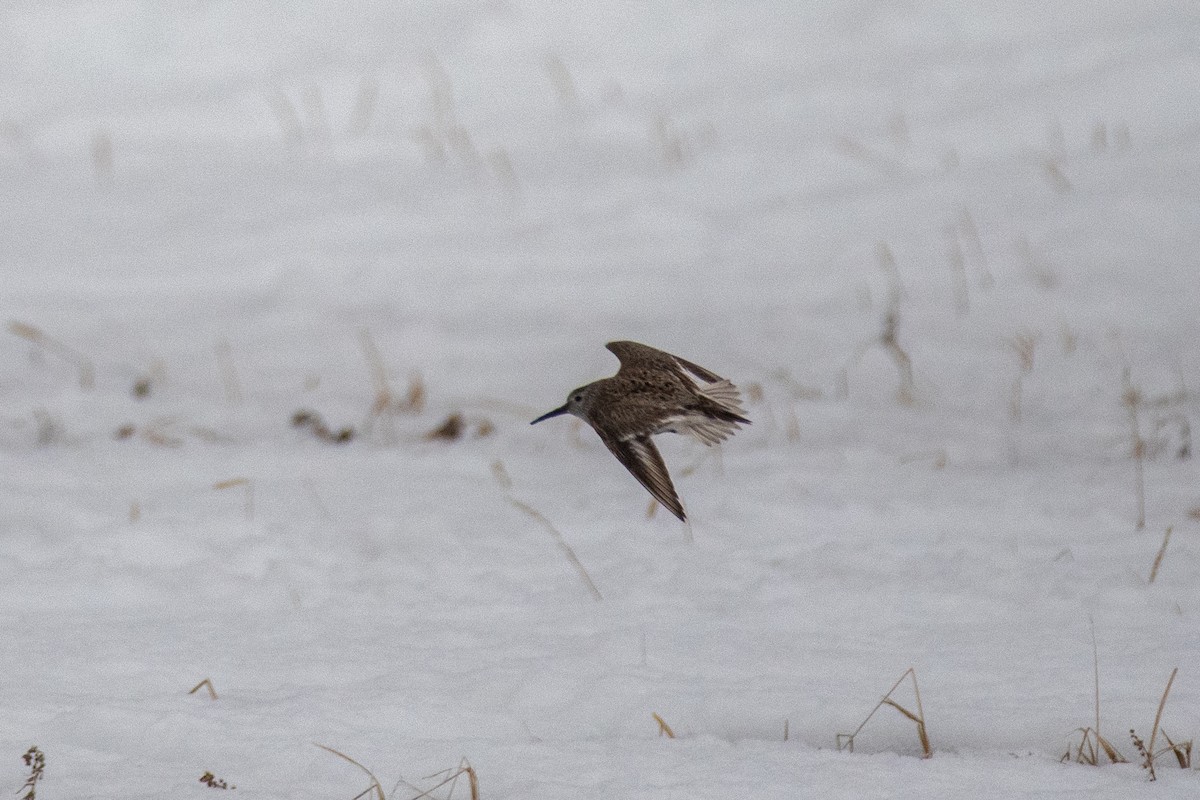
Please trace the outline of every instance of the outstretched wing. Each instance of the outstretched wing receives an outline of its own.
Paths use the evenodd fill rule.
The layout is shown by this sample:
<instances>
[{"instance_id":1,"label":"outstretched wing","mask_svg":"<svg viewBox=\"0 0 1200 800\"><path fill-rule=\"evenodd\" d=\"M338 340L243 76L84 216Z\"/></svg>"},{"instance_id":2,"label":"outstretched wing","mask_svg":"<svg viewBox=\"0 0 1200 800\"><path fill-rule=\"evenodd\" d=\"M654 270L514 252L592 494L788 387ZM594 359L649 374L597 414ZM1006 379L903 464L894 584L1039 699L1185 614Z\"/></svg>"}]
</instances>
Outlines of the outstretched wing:
<instances>
[{"instance_id":1,"label":"outstretched wing","mask_svg":"<svg viewBox=\"0 0 1200 800\"><path fill-rule=\"evenodd\" d=\"M737 429L733 423L748 424L738 388L730 381L700 366L672 354L632 341L609 342L606 347L617 356L621 363L620 373L642 377L649 373L668 373L709 403L701 412L728 425L728 430L716 438L704 435L697 436L701 441L710 444L725 438ZM656 425L652 430L662 430L667 424Z\"/></svg>"},{"instance_id":2,"label":"outstretched wing","mask_svg":"<svg viewBox=\"0 0 1200 800\"><path fill-rule=\"evenodd\" d=\"M701 380L711 384L725 380L707 369L674 355L643 344L631 341L614 341L605 346L618 357L622 369L646 367L664 369L680 374L685 370Z\"/></svg>"},{"instance_id":3,"label":"outstretched wing","mask_svg":"<svg viewBox=\"0 0 1200 800\"><path fill-rule=\"evenodd\" d=\"M686 516L661 455L651 440L649 435L643 434L620 439L601 436L601 438L613 454L626 468L652 495L661 504L682 521L686 521Z\"/></svg>"}]
</instances>

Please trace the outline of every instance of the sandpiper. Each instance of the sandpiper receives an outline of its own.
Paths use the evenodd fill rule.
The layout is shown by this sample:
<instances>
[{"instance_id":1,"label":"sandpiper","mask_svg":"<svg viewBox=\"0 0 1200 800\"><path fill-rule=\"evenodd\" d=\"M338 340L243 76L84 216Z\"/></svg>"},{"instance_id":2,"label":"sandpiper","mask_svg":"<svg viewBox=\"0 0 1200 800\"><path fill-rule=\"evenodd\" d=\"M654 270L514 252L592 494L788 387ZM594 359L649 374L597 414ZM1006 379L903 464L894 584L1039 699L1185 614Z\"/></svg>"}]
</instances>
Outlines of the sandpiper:
<instances>
[{"instance_id":1,"label":"sandpiper","mask_svg":"<svg viewBox=\"0 0 1200 800\"><path fill-rule=\"evenodd\" d=\"M587 422L626 469L664 506L682 521L686 521L685 513L661 456L651 439L654 434L669 432L689 435L710 447L737 432L739 424L748 424L737 387L729 381L691 362L646 345L630 341L615 341L605 346L619 358L620 368L615 376L588 384L572 391L564 405L533 420L531 425L564 414L571 414Z\"/></svg>"}]
</instances>

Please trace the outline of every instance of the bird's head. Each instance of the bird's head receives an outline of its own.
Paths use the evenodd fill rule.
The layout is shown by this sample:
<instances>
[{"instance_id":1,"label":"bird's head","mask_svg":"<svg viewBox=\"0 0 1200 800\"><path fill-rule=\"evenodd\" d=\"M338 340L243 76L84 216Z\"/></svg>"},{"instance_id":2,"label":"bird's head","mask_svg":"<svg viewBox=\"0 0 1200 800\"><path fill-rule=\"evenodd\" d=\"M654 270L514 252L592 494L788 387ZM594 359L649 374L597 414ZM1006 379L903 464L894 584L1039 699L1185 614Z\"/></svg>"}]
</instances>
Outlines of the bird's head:
<instances>
[{"instance_id":1,"label":"bird's head","mask_svg":"<svg viewBox=\"0 0 1200 800\"><path fill-rule=\"evenodd\" d=\"M586 421L595 395L594 388L597 384L593 383L573 390L568 396L567 401L564 405L545 414L532 421L531 424L536 424L547 419L564 414L570 414Z\"/></svg>"}]
</instances>

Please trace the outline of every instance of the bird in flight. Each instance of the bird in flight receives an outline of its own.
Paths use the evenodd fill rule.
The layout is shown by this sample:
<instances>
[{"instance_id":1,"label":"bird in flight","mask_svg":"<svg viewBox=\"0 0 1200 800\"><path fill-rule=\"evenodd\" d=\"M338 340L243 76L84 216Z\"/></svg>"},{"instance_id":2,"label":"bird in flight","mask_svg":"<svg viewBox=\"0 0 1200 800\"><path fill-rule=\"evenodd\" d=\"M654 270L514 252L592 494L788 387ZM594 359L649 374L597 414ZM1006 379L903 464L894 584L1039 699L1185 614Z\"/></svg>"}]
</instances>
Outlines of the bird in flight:
<instances>
[{"instance_id":1,"label":"bird in flight","mask_svg":"<svg viewBox=\"0 0 1200 800\"><path fill-rule=\"evenodd\" d=\"M605 345L621 362L616 376L593 382L572 391L564 405L533 420L532 425L562 414L571 414L587 422L622 465L664 506L681 521L686 521L686 516L663 460L651 437L656 434L668 432L688 435L709 446L721 442L736 432L740 424L748 424L737 387L728 380L684 359L646 345L630 341L615 341Z\"/></svg>"}]
</instances>

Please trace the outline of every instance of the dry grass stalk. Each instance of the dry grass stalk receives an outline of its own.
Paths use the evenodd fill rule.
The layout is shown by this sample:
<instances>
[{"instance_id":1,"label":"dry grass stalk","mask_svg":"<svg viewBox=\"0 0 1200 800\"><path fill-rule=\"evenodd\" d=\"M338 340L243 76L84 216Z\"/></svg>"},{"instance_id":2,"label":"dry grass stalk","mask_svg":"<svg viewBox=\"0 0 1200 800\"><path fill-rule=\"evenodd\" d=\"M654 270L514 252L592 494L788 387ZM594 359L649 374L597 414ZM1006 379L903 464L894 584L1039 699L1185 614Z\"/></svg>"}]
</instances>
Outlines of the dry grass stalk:
<instances>
[{"instance_id":1,"label":"dry grass stalk","mask_svg":"<svg viewBox=\"0 0 1200 800\"><path fill-rule=\"evenodd\" d=\"M187 429L192 435L201 440L208 443L215 444L222 443L227 444L236 441L231 437L207 426L191 425Z\"/></svg>"},{"instance_id":2,"label":"dry grass stalk","mask_svg":"<svg viewBox=\"0 0 1200 800\"><path fill-rule=\"evenodd\" d=\"M904 405L911 405L915 399L915 387L911 359L899 343L897 339L897 330L900 322L898 305L898 301L891 306L885 315L879 343L892 358L895 364L900 377L900 385L897 392L897 401Z\"/></svg>"},{"instance_id":3,"label":"dry grass stalk","mask_svg":"<svg viewBox=\"0 0 1200 800\"><path fill-rule=\"evenodd\" d=\"M1060 349L1063 356L1071 356L1077 351L1079 342L1079 337L1073 328L1065 323L1060 325L1059 336Z\"/></svg>"},{"instance_id":4,"label":"dry grass stalk","mask_svg":"<svg viewBox=\"0 0 1200 800\"><path fill-rule=\"evenodd\" d=\"M247 520L252 520L254 515L254 490L253 483L250 479L243 477L237 477L214 483L212 489L219 491L227 490L238 487L242 487L244 492L243 501L244 514Z\"/></svg>"},{"instance_id":5,"label":"dry grass stalk","mask_svg":"<svg viewBox=\"0 0 1200 800\"><path fill-rule=\"evenodd\" d=\"M1091 726L1077 729L1077 733L1081 733L1081 738L1074 752L1069 742L1066 751L1059 761L1064 763L1070 761L1076 763L1097 766L1101 763L1101 753L1107 756L1111 763L1128 763L1126 759L1117 751L1113 745L1101 736Z\"/></svg>"},{"instance_id":6,"label":"dry grass stalk","mask_svg":"<svg viewBox=\"0 0 1200 800\"><path fill-rule=\"evenodd\" d=\"M843 135L838 137L836 144L837 150L844 155L863 164L873 167L886 176L892 176L902 171L901 166L897 161L870 148L860 141L852 137Z\"/></svg>"},{"instance_id":7,"label":"dry grass stalk","mask_svg":"<svg viewBox=\"0 0 1200 800\"><path fill-rule=\"evenodd\" d=\"M1026 237L1022 235L1017 238L1016 245L1017 254L1025 263L1028 274L1035 284L1043 290L1050 290L1056 288L1059 283L1059 278L1051 268L1035 254L1032 246Z\"/></svg>"},{"instance_id":8,"label":"dry grass stalk","mask_svg":"<svg viewBox=\"0 0 1200 800\"><path fill-rule=\"evenodd\" d=\"M881 241L876 244L876 259L877 265L882 272L888 276L892 288L891 292L903 295L904 292L894 252L888 243Z\"/></svg>"},{"instance_id":9,"label":"dry grass stalk","mask_svg":"<svg viewBox=\"0 0 1200 800\"><path fill-rule=\"evenodd\" d=\"M153 392L156 385L162 382L165 378L165 368L161 360L155 359L148 370L137 377L131 387L131 395L136 399L140 400L148 398Z\"/></svg>"},{"instance_id":10,"label":"dry grass stalk","mask_svg":"<svg viewBox=\"0 0 1200 800\"><path fill-rule=\"evenodd\" d=\"M351 136L360 136L365 133L371 123L376 107L379 95L379 83L373 76L364 76L360 82L351 119L348 126L347 131Z\"/></svg>"},{"instance_id":11,"label":"dry grass stalk","mask_svg":"<svg viewBox=\"0 0 1200 800\"><path fill-rule=\"evenodd\" d=\"M579 107L579 98L572 75L560 56L551 52L544 59L543 64L560 106L569 111L577 111Z\"/></svg>"},{"instance_id":12,"label":"dry grass stalk","mask_svg":"<svg viewBox=\"0 0 1200 800\"><path fill-rule=\"evenodd\" d=\"M265 98L268 106L274 115L286 142L290 144L299 144L303 139L303 126L294 105L283 91L275 91Z\"/></svg>"},{"instance_id":13,"label":"dry grass stalk","mask_svg":"<svg viewBox=\"0 0 1200 800\"><path fill-rule=\"evenodd\" d=\"M1161 433L1163 429L1173 425L1177 428L1179 436L1179 444L1175 451L1176 457L1181 460L1186 460L1190 458L1192 453L1192 439L1190 422L1185 414L1176 412L1167 414L1156 421L1155 428L1156 433Z\"/></svg>"},{"instance_id":14,"label":"dry grass stalk","mask_svg":"<svg viewBox=\"0 0 1200 800\"><path fill-rule=\"evenodd\" d=\"M957 227L969 253L975 262L979 273L978 280L980 287L986 289L992 287L994 283L994 279L990 271L989 264L976 223L973 216L965 206L959 210Z\"/></svg>"},{"instance_id":15,"label":"dry grass stalk","mask_svg":"<svg viewBox=\"0 0 1200 800\"><path fill-rule=\"evenodd\" d=\"M823 399L825 393L819 388L803 384L798 381L785 369L779 369L772 373L772 377L785 385L792 399L799 401L810 401ZM748 392L752 402L759 402L765 399L765 395L760 384L752 384ZM757 393L753 390L757 386Z\"/></svg>"},{"instance_id":16,"label":"dry grass stalk","mask_svg":"<svg viewBox=\"0 0 1200 800\"><path fill-rule=\"evenodd\" d=\"M578 573L590 592L597 601L602 601L603 597L585 568L573 550L566 542L560 533L547 518L535 509L520 501L510 497L509 501L517 508L537 521L549 532L562 552Z\"/></svg>"},{"instance_id":17,"label":"dry grass stalk","mask_svg":"<svg viewBox=\"0 0 1200 800\"><path fill-rule=\"evenodd\" d=\"M103 186L111 185L114 175L114 149L112 139L108 132L102 129L94 132L91 142L91 153L94 172L97 183Z\"/></svg>"},{"instance_id":18,"label":"dry grass stalk","mask_svg":"<svg viewBox=\"0 0 1200 800\"><path fill-rule=\"evenodd\" d=\"M895 148L899 150L905 150L911 147L911 136L907 119L905 112L901 111L892 115L888 121L888 128L890 137Z\"/></svg>"},{"instance_id":19,"label":"dry grass stalk","mask_svg":"<svg viewBox=\"0 0 1200 800\"><path fill-rule=\"evenodd\" d=\"M38 151L31 141L28 133L24 126L14 121L7 119L0 119L0 137L7 146L20 155L31 165L38 165L44 162L44 158Z\"/></svg>"},{"instance_id":20,"label":"dry grass stalk","mask_svg":"<svg viewBox=\"0 0 1200 800\"><path fill-rule=\"evenodd\" d=\"M1099 751L1103 751L1112 763L1122 763L1126 761L1107 740L1103 738L1100 732L1101 726L1098 655L1098 647L1095 630L1094 620L1089 618L1090 629L1093 647L1094 707L1094 729L1081 728L1082 738L1077 756L1077 762L1098 765L1099 759ZM1083 745L1088 744L1091 761L1080 761L1083 755ZM1089 736L1089 732L1095 736L1096 746L1092 745Z\"/></svg>"},{"instance_id":21,"label":"dry grass stalk","mask_svg":"<svg viewBox=\"0 0 1200 800\"><path fill-rule=\"evenodd\" d=\"M310 477L306 476L301 481L308 492L309 498L317 512L326 520L332 519L332 516L327 505L324 502L315 484Z\"/></svg>"},{"instance_id":22,"label":"dry grass stalk","mask_svg":"<svg viewBox=\"0 0 1200 800\"><path fill-rule=\"evenodd\" d=\"M1098 648L1093 620L1089 620L1093 647L1094 723L1094 727L1084 727L1076 730L1082 735L1073 757L1070 742L1060 761L1065 762L1071 759L1077 763L1099 766L1101 753L1106 754L1112 763L1123 763L1127 760L1100 734L1100 723L1101 719L1100 708Z\"/></svg>"},{"instance_id":23,"label":"dry grass stalk","mask_svg":"<svg viewBox=\"0 0 1200 800\"><path fill-rule=\"evenodd\" d=\"M964 316L970 311L970 302L969 289L966 272L966 259L957 228L952 227L946 230L947 250L947 256L952 275L956 312L958 316Z\"/></svg>"},{"instance_id":24,"label":"dry grass stalk","mask_svg":"<svg viewBox=\"0 0 1200 800\"><path fill-rule=\"evenodd\" d=\"M354 800L361 798L368 795L372 795L378 800L386 800L386 795L382 786L374 774L366 767L351 757L339 751L327 746L314 742L314 745L330 753L335 755L360 769L370 778L371 784L366 790L355 796Z\"/></svg>"},{"instance_id":25,"label":"dry grass stalk","mask_svg":"<svg viewBox=\"0 0 1200 800\"><path fill-rule=\"evenodd\" d=\"M844 748L853 753L855 738L879 709L885 705L892 707L916 724L918 737L924 758L930 758L933 753L927 731L925 718L914 667L910 667L901 675L884 696L875 706L852 734L836 734L836 745L839 752ZM905 679L910 677L917 710L913 712L892 699L892 695Z\"/></svg>"},{"instance_id":26,"label":"dry grass stalk","mask_svg":"<svg viewBox=\"0 0 1200 800\"><path fill-rule=\"evenodd\" d=\"M1120 151L1124 151L1129 149L1131 140L1128 126L1123 122L1117 122L1114 127L1114 134L1113 136L1116 149Z\"/></svg>"},{"instance_id":27,"label":"dry grass stalk","mask_svg":"<svg viewBox=\"0 0 1200 800\"><path fill-rule=\"evenodd\" d=\"M141 429L142 437L148 442L158 447L178 448L183 446L185 440L171 433L171 429L176 425L176 420L169 418L159 418L152 421Z\"/></svg>"},{"instance_id":28,"label":"dry grass stalk","mask_svg":"<svg viewBox=\"0 0 1200 800\"><path fill-rule=\"evenodd\" d=\"M216 342L214 347L220 374L225 393L227 403L232 406L240 405L243 401L242 386L232 356L230 343L222 336Z\"/></svg>"},{"instance_id":29,"label":"dry grass stalk","mask_svg":"<svg viewBox=\"0 0 1200 800\"><path fill-rule=\"evenodd\" d=\"M386 366L379 350L369 330L363 328L359 333L360 345L371 374L374 391L374 398L366 420L362 426L364 434L368 435L372 432L375 420L383 420L389 423L387 432L388 438L395 438L391 425L392 415L399 413L418 413L423 410L426 398L426 390L420 374L414 371L410 376L408 389L403 397L398 397L392 389Z\"/></svg>"},{"instance_id":30,"label":"dry grass stalk","mask_svg":"<svg viewBox=\"0 0 1200 800\"><path fill-rule=\"evenodd\" d=\"M446 155L444 147L430 125L422 124L417 126L412 130L411 137L425 151L426 162L440 164L444 163Z\"/></svg>"},{"instance_id":31,"label":"dry grass stalk","mask_svg":"<svg viewBox=\"0 0 1200 800\"><path fill-rule=\"evenodd\" d=\"M858 347L842 369L838 394L843 398L849 396L849 370L858 363L866 352L875 346L881 347L893 361L899 375L899 386L897 390L897 401L903 405L911 405L916 401L915 381L911 358L900 344L898 338L898 331L900 323L900 301L904 295L891 249L883 242L878 250L881 269L888 273L892 281L880 332L877 338Z\"/></svg>"},{"instance_id":32,"label":"dry grass stalk","mask_svg":"<svg viewBox=\"0 0 1200 800\"><path fill-rule=\"evenodd\" d=\"M676 735L671 727L657 712L653 712L652 717L658 723L660 737L665 736L670 739L675 739ZM786 738L786 723L785 725L785 740Z\"/></svg>"},{"instance_id":33,"label":"dry grass stalk","mask_svg":"<svg viewBox=\"0 0 1200 800\"><path fill-rule=\"evenodd\" d=\"M1162 714L1170 691L1178 671L1178 667L1174 667L1171 673L1157 708L1149 746L1148 748L1152 758L1154 754L1154 746L1161 721Z\"/></svg>"},{"instance_id":34,"label":"dry grass stalk","mask_svg":"<svg viewBox=\"0 0 1200 800\"><path fill-rule=\"evenodd\" d=\"M202 688L206 688L211 700L217 700L218 696L210 678L206 678L201 681L188 692L188 694L194 694Z\"/></svg>"},{"instance_id":35,"label":"dry grass stalk","mask_svg":"<svg viewBox=\"0 0 1200 800\"><path fill-rule=\"evenodd\" d=\"M1130 428L1131 444L1131 455L1134 462L1135 474L1136 530L1142 530L1145 526L1145 476L1144 463L1147 452L1147 445L1140 432L1140 413L1144 400L1142 392L1131 383L1130 369L1127 365L1122 371L1122 404L1126 411Z\"/></svg>"},{"instance_id":36,"label":"dry grass stalk","mask_svg":"<svg viewBox=\"0 0 1200 800\"><path fill-rule=\"evenodd\" d=\"M463 415L457 412L451 414L436 428L428 432L424 438L431 440L455 441L463 435L465 425Z\"/></svg>"},{"instance_id":37,"label":"dry grass stalk","mask_svg":"<svg viewBox=\"0 0 1200 800\"><path fill-rule=\"evenodd\" d=\"M450 150L470 173L475 174L479 168L481 157L470 133L465 127L456 124L443 130L443 137Z\"/></svg>"},{"instance_id":38,"label":"dry grass stalk","mask_svg":"<svg viewBox=\"0 0 1200 800\"><path fill-rule=\"evenodd\" d=\"M308 127L312 140L327 145L332 139L329 123L322 92L319 86L308 86L302 92L301 97L305 112Z\"/></svg>"},{"instance_id":39,"label":"dry grass stalk","mask_svg":"<svg viewBox=\"0 0 1200 800\"><path fill-rule=\"evenodd\" d=\"M471 425L469 425L465 416L459 412L454 412L447 417L438 427L426 433L424 439L429 440L456 441L469 433ZM477 419L474 423L474 437L481 438L491 435L495 429L492 423L486 419Z\"/></svg>"},{"instance_id":40,"label":"dry grass stalk","mask_svg":"<svg viewBox=\"0 0 1200 800\"><path fill-rule=\"evenodd\" d=\"M75 349L50 336L35 326L18 321L11 321L8 327L10 332L48 351L52 352L60 358L73 366L78 371L80 387L84 389L92 389L95 381L95 369L90 359Z\"/></svg>"},{"instance_id":41,"label":"dry grass stalk","mask_svg":"<svg viewBox=\"0 0 1200 800\"><path fill-rule=\"evenodd\" d=\"M800 441L802 435L801 428L798 416L794 407L789 406L788 411L787 423L785 429L785 435L788 442L793 443Z\"/></svg>"},{"instance_id":42,"label":"dry grass stalk","mask_svg":"<svg viewBox=\"0 0 1200 800\"><path fill-rule=\"evenodd\" d=\"M497 460L491 463L491 471L495 479L500 486L505 489L511 489L513 485L512 480L502 461Z\"/></svg>"},{"instance_id":43,"label":"dry grass stalk","mask_svg":"<svg viewBox=\"0 0 1200 800\"><path fill-rule=\"evenodd\" d=\"M36 424L36 440L39 445L49 445L61 442L66 439L67 433L64 425L58 417L48 412L44 409L39 408L32 411Z\"/></svg>"},{"instance_id":44,"label":"dry grass stalk","mask_svg":"<svg viewBox=\"0 0 1200 800\"><path fill-rule=\"evenodd\" d=\"M173 431L177 424L177 420L168 417L154 419L140 429L132 423L122 424L114 433L114 438L121 441L129 440L140 431L141 437L147 442L158 447L177 448L184 446L184 439L177 435ZM191 432L202 438L204 429L190 428ZM209 441L216 441L220 439L218 435Z\"/></svg>"},{"instance_id":45,"label":"dry grass stalk","mask_svg":"<svg viewBox=\"0 0 1200 800\"><path fill-rule=\"evenodd\" d=\"M1173 526L1167 526L1162 543L1154 559L1150 573L1148 582L1152 584L1155 580L1165 555L1173 530Z\"/></svg>"},{"instance_id":46,"label":"dry grass stalk","mask_svg":"<svg viewBox=\"0 0 1200 800\"><path fill-rule=\"evenodd\" d=\"M1042 163L1043 174L1052 188L1058 193L1063 194L1070 192L1073 188L1073 184L1063 171L1059 162L1053 158L1046 158Z\"/></svg>"},{"instance_id":47,"label":"dry grass stalk","mask_svg":"<svg viewBox=\"0 0 1200 800\"><path fill-rule=\"evenodd\" d=\"M930 461L935 469L942 469L946 466L947 460L947 454L944 448L940 448L935 450L917 452L904 455L900 458L900 464L906 464L924 461Z\"/></svg>"},{"instance_id":48,"label":"dry grass stalk","mask_svg":"<svg viewBox=\"0 0 1200 800\"><path fill-rule=\"evenodd\" d=\"M1169 746L1163 749L1160 753L1171 752L1175 755L1178 763L1181 769L1190 769L1192 766L1192 755L1193 741L1189 740L1178 743L1174 743L1163 729L1163 735Z\"/></svg>"},{"instance_id":49,"label":"dry grass stalk","mask_svg":"<svg viewBox=\"0 0 1200 800\"><path fill-rule=\"evenodd\" d=\"M507 150L501 147L493 149L487 153L486 161L496 179L509 195L510 199L519 196L521 186L511 158Z\"/></svg>"},{"instance_id":50,"label":"dry grass stalk","mask_svg":"<svg viewBox=\"0 0 1200 800\"><path fill-rule=\"evenodd\" d=\"M465 756L457 766L425 777L423 780L431 780L441 778L440 782L428 789L406 800L421 800L432 796L432 793L445 786L449 786L446 796L446 800L451 800L459 778L465 775L467 777L470 800L479 800L478 775Z\"/></svg>"},{"instance_id":51,"label":"dry grass stalk","mask_svg":"<svg viewBox=\"0 0 1200 800\"><path fill-rule=\"evenodd\" d=\"M1010 402L1010 418L1015 423L1020 423L1022 416L1023 379L1032 372L1037 345L1040 338L1038 334L1029 332L1021 332L1005 340L1017 360L1018 372L1013 384Z\"/></svg>"},{"instance_id":52,"label":"dry grass stalk","mask_svg":"<svg viewBox=\"0 0 1200 800\"><path fill-rule=\"evenodd\" d=\"M315 437L325 442L335 444L342 444L353 440L355 436L354 428L346 427L336 430L330 428L319 413L306 409L301 409L293 413L291 420L293 427L310 430Z\"/></svg>"},{"instance_id":53,"label":"dry grass stalk","mask_svg":"<svg viewBox=\"0 0 1200 800\"><path fill-rule=\"evenodd\" d=\"M1089 616L1089 622L1093 648L1094 701L1095 727L1096 734L1098 739L1100 738L1100 703L1099 680L1098 655L1098 647L1095 629L1094 619Z\"/></svg>"},{"instance_id":54,"label":"dry grass stalk","mask_svg":"<svg viewBox=\"0 0 1200 800\"><path fill-rule=\"evenodd\" d=\"M655 117L652 132L652 138L657 147L660 156L665 166L670 169L677 169L686 166L690 159L690 154L687 142L684 135L670 117L666 114L659 114Z\"/></svg>"}]
</instances>

